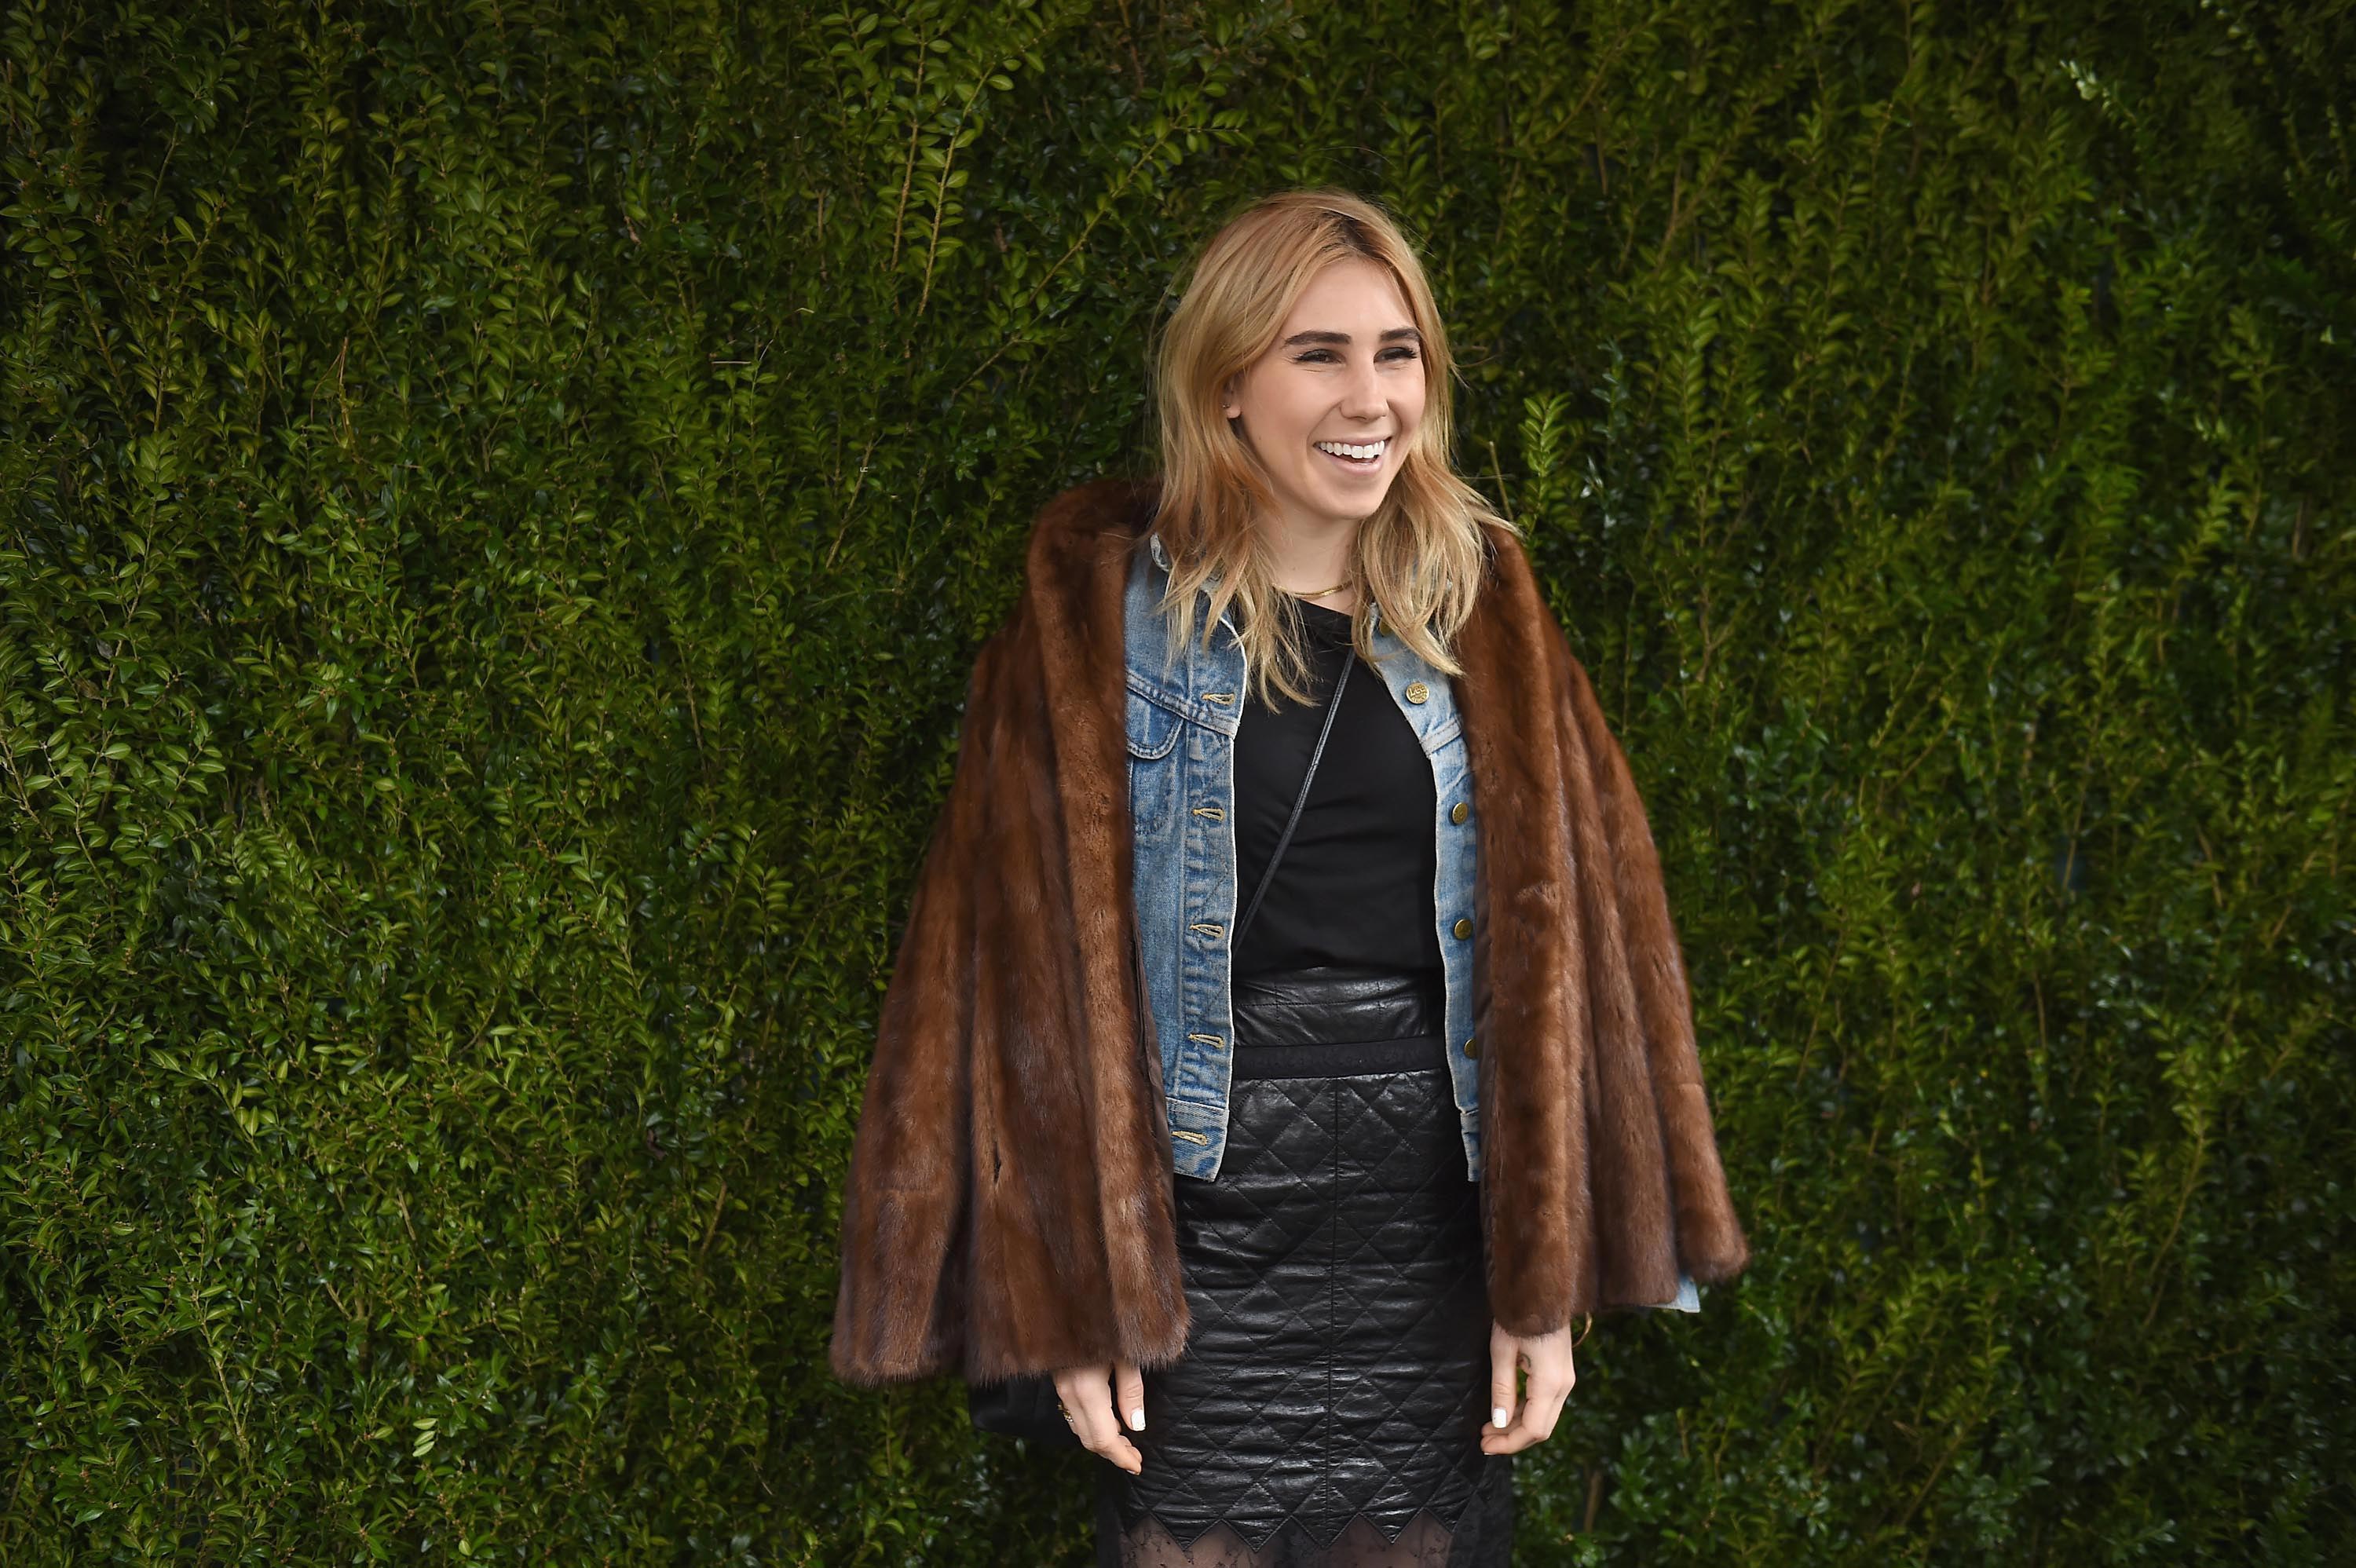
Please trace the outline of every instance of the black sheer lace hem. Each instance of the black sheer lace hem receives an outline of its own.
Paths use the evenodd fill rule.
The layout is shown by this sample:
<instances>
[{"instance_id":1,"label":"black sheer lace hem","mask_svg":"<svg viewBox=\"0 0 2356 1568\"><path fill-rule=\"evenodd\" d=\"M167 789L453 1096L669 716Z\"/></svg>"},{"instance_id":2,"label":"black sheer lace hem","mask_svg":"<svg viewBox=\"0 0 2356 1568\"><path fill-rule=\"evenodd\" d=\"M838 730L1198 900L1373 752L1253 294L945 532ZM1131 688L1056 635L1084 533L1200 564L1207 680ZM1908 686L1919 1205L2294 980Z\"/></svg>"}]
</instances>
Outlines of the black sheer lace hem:
<instances>
[{"instance_id":1,"label":"black sheer lace hem","mask_svg":"<svg viewBox=\"0 0 2356 1568\"><path fill-rule=\"evenodd\" d=\"M1230 1523L1215 1523L1191 1542L1182 1541L1151 1512L1124 1528L1113 1489L1099 1489L1097 1568L1508 1568L1514 1529L1514 1501L1509 1462L1493 1461L1485 1468L1484 1486L1453 1527L1429 1509L1415 1513L1395 1540L1387 1540L1377 1523L1365 1515L1355 1516L1330 1544L1319 1541L1296 1522L1286 1522L1258 1549Z\"/></svg>"}]
</instances>

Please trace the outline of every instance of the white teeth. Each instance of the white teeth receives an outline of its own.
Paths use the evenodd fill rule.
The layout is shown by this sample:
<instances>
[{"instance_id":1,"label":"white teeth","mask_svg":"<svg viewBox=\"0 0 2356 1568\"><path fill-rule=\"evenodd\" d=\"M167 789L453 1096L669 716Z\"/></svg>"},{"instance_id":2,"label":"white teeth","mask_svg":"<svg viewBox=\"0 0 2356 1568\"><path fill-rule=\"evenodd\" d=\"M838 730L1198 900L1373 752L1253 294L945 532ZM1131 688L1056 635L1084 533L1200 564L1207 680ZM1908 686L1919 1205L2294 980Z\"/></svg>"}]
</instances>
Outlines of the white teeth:
<instances>
[{"instance_id":1,"label":"white teeth","mask_svg":"<svg viewBox=\"0 0 2356 1568\"><path fill-rule=\"evenodd\" d=\"M1387 440L1367 444L1356 444L1328 442L1319 442L1314 443L1319 449L1333 454L1366 461L1380 457L1387 448Z\"/></svg>"}]
</instances>

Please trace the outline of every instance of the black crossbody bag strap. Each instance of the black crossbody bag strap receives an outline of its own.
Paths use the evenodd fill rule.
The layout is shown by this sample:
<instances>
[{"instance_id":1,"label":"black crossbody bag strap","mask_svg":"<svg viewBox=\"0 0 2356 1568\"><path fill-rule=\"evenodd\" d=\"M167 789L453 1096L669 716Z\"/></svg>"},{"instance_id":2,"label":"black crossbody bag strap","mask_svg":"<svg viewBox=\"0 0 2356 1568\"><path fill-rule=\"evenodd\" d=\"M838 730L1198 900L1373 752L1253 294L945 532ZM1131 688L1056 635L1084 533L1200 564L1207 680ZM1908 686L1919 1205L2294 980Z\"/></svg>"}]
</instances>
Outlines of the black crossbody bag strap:
<instances>
[{"instance_id":1,"label":"black crossbody bag strap","mask_svg":"<svg viewBox=\"0 0 2356 1568\"><path fill-rule=\"evenodd\" d=\"M1290 816L1251 900L1228 942L1230 954L1255 916L1291 837L1309 795L1311 785L1336 714L1343 690L1357 660L1355 649L1350 650L1327 701L1321 729Z\"/></svg>"}]
</instances>

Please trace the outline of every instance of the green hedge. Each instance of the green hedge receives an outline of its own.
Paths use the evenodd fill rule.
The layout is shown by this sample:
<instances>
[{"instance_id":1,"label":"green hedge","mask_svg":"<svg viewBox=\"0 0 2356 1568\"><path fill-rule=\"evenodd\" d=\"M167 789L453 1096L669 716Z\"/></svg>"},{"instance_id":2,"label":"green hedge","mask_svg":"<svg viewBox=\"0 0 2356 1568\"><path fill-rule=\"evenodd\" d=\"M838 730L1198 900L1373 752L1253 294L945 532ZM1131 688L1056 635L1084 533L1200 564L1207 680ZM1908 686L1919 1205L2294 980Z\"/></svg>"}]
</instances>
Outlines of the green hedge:
<instances>
[{"instance_id":1,"label":"green hedge","mask_svg":"<svg viewBox=\"0 0 2356 1568\"><path fill-rule=\"evenodd\" d=\"M916 5L901 15L703 5L19 5L3 18L6 539L0 551L0 1560L59 1562L1082 1563L1087 1465L974 1440L952 1386L853 1393L825 1374L838 1189L897 923L948 769L971 652L1010 605L1032 510L1063 485L1144 462L1141 345L1185 253L1252 193L1330 179L1387 201L1421 239L1464 357L1467 469L1515 516L1646 789L1687 948L1723 1147L1760 1261L1704 1311L1600 1323L1563 1428L1521 1467L1526 1563L2318 1563L2346 1560L2356 1458L2351 630L2356 468L2356 20L2322 1L1495 5Z\"/></svg>"}]
</instances>

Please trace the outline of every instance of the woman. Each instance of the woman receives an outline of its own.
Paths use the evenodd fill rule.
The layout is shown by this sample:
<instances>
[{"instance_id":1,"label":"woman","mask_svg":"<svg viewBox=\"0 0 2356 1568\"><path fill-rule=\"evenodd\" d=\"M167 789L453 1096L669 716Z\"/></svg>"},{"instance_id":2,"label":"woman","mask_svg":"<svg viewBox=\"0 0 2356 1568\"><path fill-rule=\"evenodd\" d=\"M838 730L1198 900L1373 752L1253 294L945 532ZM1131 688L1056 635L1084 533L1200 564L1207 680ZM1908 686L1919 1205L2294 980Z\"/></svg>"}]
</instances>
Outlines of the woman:
<instances>
[{"instance_id":1,"label":"woman","mask_svg":"<svg viewBox=\"0 0 2356 1568\"><path fill-rule=\"evenodd\" d=\"M978 658L954 783L920 878L883 1018L848 1188L833 1365L871 1384L958 1367L976 1382L1049 1371L1072 1429L1099 1456L1098 1560L1126 1567L1498 1563L1510 1549L1510 1455L1550 1435L1572 1381L1572 1321L1601 1307L1695 1304L1693 1285L1732 1279L1750 1257L1719 1163L1676 944L1642 802L1512 532L1451 469L1446 341L1419 261L1381 211L1342 192L1275 196L1227 224L1205 249L1162 345L1157 384L1163 473L1153 485L1084 485L1042 513L1017 612Z\"/></svg>"}]
</instances>

